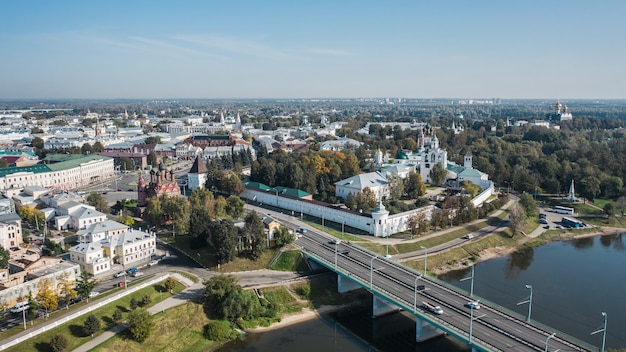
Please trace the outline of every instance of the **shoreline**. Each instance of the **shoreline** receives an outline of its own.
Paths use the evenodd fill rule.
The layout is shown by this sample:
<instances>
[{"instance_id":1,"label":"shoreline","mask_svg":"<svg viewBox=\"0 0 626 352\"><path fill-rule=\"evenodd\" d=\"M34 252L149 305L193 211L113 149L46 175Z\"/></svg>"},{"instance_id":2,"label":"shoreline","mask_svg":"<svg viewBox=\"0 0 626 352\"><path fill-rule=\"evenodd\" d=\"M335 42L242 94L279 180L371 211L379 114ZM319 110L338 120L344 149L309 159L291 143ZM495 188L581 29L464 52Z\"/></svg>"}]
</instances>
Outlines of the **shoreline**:
<instances>
[{"instance_id":1,"label":"shoreline","mask_svg":"<svg viewBox=\"0 0 626 352\"><path fill-rule=\"evenodd\" d=\"M311 320L317 319L323 315L336 311L345 307L345 305L332 306L328 305L324 305L317 309L313 309L306 307L299 312L287 315L281 318L281 322L276 322L267 327L258 327L249 329L245 329L245 333L259 333L276 330Z\"/></svg>"},{"instance_id":2,"label":"shoreline","mask_svg":"<svg viewBox=\"0 0 626 352\"><path fill-rule=\"evenodd\" d=\"M559 238L546 238L543 245L559 241L566 241L585 238L609 235L613 235L626 232L626 229L617 227L597 226L597 231L579 234L567 231L559 234ZM520 249L527 243L536 239L538 237L525 237L524 239L518 242L516 246L510 247L499 247L489 248L481 251L478 256L478 260L473 265L484 261L509 255ZM448 265L432 270L436 277L447 273L454 270L465 269L471 265L464 265L463 262L467 262L470 258L469 256L465 258L459 258L454 265Z\"/></svg>"}]
</instances>

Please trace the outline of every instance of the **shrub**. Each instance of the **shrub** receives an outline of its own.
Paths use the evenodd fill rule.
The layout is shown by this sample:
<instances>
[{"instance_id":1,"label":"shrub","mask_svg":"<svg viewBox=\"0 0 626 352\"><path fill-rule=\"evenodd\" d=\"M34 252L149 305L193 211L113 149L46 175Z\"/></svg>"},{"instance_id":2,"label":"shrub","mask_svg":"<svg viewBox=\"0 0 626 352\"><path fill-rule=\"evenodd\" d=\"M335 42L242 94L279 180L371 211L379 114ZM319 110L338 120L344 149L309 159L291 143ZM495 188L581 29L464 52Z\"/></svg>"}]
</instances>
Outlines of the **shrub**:
<instances>
[{"instance_id":1,"label":"shrub","mask_svg":"<svg viewBox=\"0 0 626 352\"><path fill-rule=\"evenodd\" d=\"M141 306L146 306L150 304L151 303L151 299L150 295L146 294L141 299L141 303L140 301Z\"/></svg>"},{"instance_id":2,"label":"shrub","mask_svg":"<svg viewBox=\"0 0 626 352\"><path fill-rule=\"evenodd\" d=\"M311 290L311 289L310 285L306 284L308 285L301 285L296 287L295 290L297 294L303 298L308 299L310 298Z\"/></svg>"},{"instance_id":3,"label":"shrub","mask_svg":"<svg viewBox=\"0 0 626 352\"><path fill-rule=\"evenodd\" d=\"M95 315L91 314L86 319L83 326L83 331L86 336L93 336L93 334L99 330L101 326L101 322L100 321Z\"/></svg>"},{"instance_id":4,"label":"shrub","mask_svg":"<svg viewBox=\"0 0 626 352\"><path fill-rule=\"evenodd\" d=\"M49 343L51 351L56 352L61 352L65 350L68 347L69 343L68 339L63 335L58 334L53 336L52 337Z\"/></svg>"},{"instance_id":5,"label":"shrub","mask_svg":"<svg viewBox=\"0 0 626 352\"><path fill-rule=\"evenodd\" d=\"M155 328L155 324L150 314L147 310L143 308L138 308L129 313L128 318L128 324L129 330L133 339L138 342L144 342Z\"/></svg>"},{"instance_id":6,"label":"shrub","mask_svg":"<svg viewBox=\"0 0 626 352\"><path fill-rule=\"evenodd\" d=\"M203 333L204 337L208 339L213 341L220 342L230 340L237 338L237 333L235 329L234 329L229 322L222 320L218 320L210 322L204 326Z\"/></svg>"},{"instance_id":7,"label":"shrub","mask_svg":"<svg viewBox=\"0 0 626 352\"><path fill-rule=\"evenodd\" d=\"M118 321L122 319L122 312L119 308L115 310L112 316L112 317L114 321Z\"/></svg>"},{"instance_id":8,"label":"shrub","mask_svg":"<svg viewBox=\"0 0 626 352\"><path fill-rule=\"evenodd\" d=\"M130 308L131 310L135 310L139 305L139 301L133 297L130 301Z\"/></svg>"}]
</instances>

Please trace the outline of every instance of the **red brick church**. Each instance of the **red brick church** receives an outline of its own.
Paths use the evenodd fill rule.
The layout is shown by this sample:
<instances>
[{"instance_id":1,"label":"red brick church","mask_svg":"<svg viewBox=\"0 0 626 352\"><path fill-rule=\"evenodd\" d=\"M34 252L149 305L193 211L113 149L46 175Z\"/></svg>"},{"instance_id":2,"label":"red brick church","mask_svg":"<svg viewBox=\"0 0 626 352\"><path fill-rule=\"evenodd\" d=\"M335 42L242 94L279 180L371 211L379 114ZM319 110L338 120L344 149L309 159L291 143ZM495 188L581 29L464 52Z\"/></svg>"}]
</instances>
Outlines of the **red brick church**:
<instances>
[{"instance_id":1,"label":"red brick church","mask_svg":"<svg viewBox=\"0 0 626 352\"><path fill-rule=\"evenodd\" d=\"M147 186L142 173L139 178L137 193L138 191L138 206L142 207L146 205L149 198L162 195L175 196L181 196L180 186L178 184L175 179L173 171L166 168L160 163L157 171L153 170L150 171L150 181Z\"/></svg>"}]
</instances>

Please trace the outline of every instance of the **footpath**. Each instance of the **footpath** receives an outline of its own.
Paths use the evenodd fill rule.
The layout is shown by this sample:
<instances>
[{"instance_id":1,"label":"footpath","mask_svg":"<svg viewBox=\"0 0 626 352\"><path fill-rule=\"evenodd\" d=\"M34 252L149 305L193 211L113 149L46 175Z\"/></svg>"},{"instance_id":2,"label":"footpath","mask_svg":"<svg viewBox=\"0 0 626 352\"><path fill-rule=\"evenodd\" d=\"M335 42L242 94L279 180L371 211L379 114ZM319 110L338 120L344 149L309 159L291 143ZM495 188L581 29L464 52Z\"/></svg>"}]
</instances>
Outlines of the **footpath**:
<instances>
[{"instance_id":1,"label":"footpath","mask_svg":"<svg viewBox=\"0 0 626 352\"><path fill-rule=\"evenodd\" d=\"M149 308L148 307L148 312L153 315L171 308L184 304L189 301L202 295L204 286L201 282L196 283L181 275L176 273L172 273L171 276L178 281L187 286L185 289L169 298L166 299ZM97 336L84 344L73 350L73 352L86 352L93 349L127 328L127 323L122 323Z\"/></svg>"}]
</instances>

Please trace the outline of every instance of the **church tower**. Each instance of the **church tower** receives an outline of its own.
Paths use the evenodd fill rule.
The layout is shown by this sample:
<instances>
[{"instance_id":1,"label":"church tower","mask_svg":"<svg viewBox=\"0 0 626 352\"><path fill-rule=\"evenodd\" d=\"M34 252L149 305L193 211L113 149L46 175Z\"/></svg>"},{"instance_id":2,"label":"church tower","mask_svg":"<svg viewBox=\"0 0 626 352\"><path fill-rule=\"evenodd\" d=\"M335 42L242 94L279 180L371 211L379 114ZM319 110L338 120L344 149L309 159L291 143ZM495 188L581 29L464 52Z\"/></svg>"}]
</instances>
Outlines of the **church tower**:
<instances>
[{"instance_id":1,"label":"church tower","mask_svg":"<svg viewBox=\"0 0 626 352\"><path fill-rule=\"evenodd\" d=\"M464 165L463 163L464 168L468 169L472 169L472 155L470 151L469 151L465 154L464 159Z\"/></svg>"},{"instance_id":2,"label":"church tower","mask_svg":"<svg viewBox=\"0 0 626 352\"><path fill-rule=\"evenodd\" d=\"M208 171L204 162L199 156L197 156L188 174L188 186L190 190L194 190L200 188L204 188L207 178L207 171Z\"/></svg>"}]
</instances>

